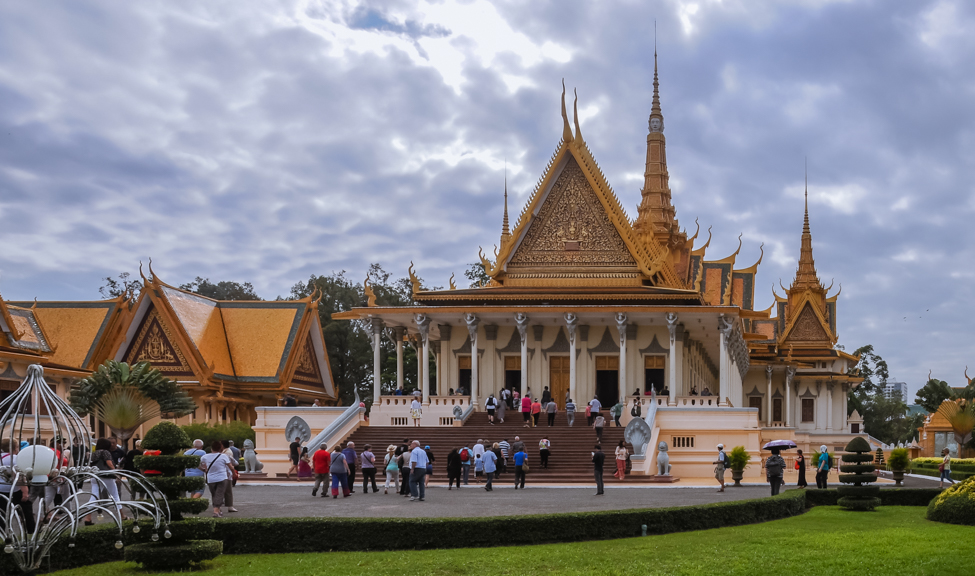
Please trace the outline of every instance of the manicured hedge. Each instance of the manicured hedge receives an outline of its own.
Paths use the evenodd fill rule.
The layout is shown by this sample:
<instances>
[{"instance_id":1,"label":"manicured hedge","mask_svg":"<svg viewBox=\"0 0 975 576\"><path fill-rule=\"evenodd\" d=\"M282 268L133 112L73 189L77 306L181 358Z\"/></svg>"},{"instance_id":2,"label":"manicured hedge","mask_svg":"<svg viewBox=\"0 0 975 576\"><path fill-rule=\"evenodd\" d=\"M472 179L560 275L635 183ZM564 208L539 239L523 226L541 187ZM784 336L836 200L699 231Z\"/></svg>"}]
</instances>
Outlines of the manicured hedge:
<instances>
[{"instance_id":1,"label":"manicured hedge","mask_svg":"<svg viewBox=\"0 0 975 576\"><path fill-rule=\"evenodd\" d=\"M971 478L963 482L950 487L930 502L927 512L927 518L933 521L956 524L969 525L975 525L975 478Z\"/></svg>"},{"instance_id":2,"label":"manicured hedge","mask_svg":"<svg viewBox=\"0 0 975 576\"><path fill-rule=\"evenodd\" d=\"M975 472L975 459L970 458L964 459L959 459L951 458L951 469L963 472ZM923 457L912 460L912 466L916 468L920 467L933 469L937 471L938 467L942 462L942 458Z\"/></svg>"},{"instance_id":3,"label":"manicured hedge","mask_svg":"<svg viewBox=\"0 0 975 576\"><path fill-rule=\"evenodd\" d=\"M884 488L880 490L879 495L882 505L891 506L927 506L930 501L943 491L938 488ZM807 507L837 505L838 495L837 489L807 489L805 493Z\"/></svg>"},{"instance_id":4,"label":"manicured hedge","mask_svg":"<svg viewBox=\"0 0 975 576\"><path fill-rule=\"evenodd\" d=\"M139 563L144 569L154 571L179 570L197 566L222 554L223 546L219 540L190 540L184 543L172 546L159 546L154 543L148 543L136 544L125 548L124 555L125 561Z\"/></svg>"},{"instance_id":5,"label":"manicured hedge","mask_svg":"<svg viewBox=\"0 0 975 576\"><path fill-rule=\"evenodd\" d=\"M167 474L172 474L181 473L187 468L197 468L200 464L200 456L194 456L175 455L153 456L143 456L134 456L133 462L136 467L141 470L155 470Z\"/></svg>"},{"instance_id":6,"label":"manicured hedge","mask_svg":"<svg viewBox=\"0 0 975 576\"><path fill-rule=\"evenodd\" d=\"M775 497L724 503L664 509L651 509L504 517L444 518L278 518L229 520L217 523L216 537L224 541L224 552L228 554L390 550L499 546L511 542L511 534L517 534L520 545L622 538L640 536L642 525L647 525L647 534L660 534L757 523L798 515L806 508L804 494L796 489ZM395 539L376 536L395 533Z\"/></svg>"},{"instance_id":7,"label":"manicured hedge","mask_svg":"<svg viewBox=\"0 0 975 576\"><path fill-rule=\"evenodd\" d=\"M936 478L940 478L941 474L936 468L921 468L915 467L910 473L927 476ZM952 469L950 475L953 480L959 481L963 481L971 477L975 476L975 472L963 472Z\"/></svg>"}]
</instances>

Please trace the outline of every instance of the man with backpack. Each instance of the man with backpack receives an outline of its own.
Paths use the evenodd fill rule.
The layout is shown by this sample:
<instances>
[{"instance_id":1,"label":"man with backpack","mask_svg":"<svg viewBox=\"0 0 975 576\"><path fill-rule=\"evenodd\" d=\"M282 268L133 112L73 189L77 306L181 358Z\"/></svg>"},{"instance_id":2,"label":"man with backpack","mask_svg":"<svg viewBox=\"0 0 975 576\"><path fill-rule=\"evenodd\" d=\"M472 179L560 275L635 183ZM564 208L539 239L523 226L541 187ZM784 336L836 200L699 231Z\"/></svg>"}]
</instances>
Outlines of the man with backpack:
<instances>
[{"instance_id":1,"label":"man with backpack","mask_svg":"<svg viewBox=\"0 0 975 576\"><path fill-rule=\"evenodd\" d=\"M832 466L832 458L826 445L821 445L819 459L817 467L816 478L817 488L824 489L828 488L828 477L829 471Z\"/></svg>"},{"instance_id":2,"label":"man with backpack","mask_svg":"<svg viewBox=\"0 0 975 576\"><path fill-rule=\"evenodd\" d=\"M712 464L715 464L715 477L720 487L717 492L724 492L725 485L724 478L725 470L730 468L730 460L724 449L723 444L717 444L718 454L718 459Z\"/></svg>"},{"instance_id":3,"label":"man with backpack","mask_svg":"<svg viewBox=\"0 0 975 576\"><path fill-rule=\"evenodd\" d=\"M783 476L785 468L785 461L780 455L780 450L777 448L771 448L772 455L767 459L765 463L767 479L771 487L771 496L778 495L783 482Z\"/></svg>"},{"instance_id":4,"label":"man with backpack","mask_svg":"<svg viewBox=\"0 0 975 576\"><path fill-rule=\"evenodd\" d=\"M468 442L468 444L461 448L459 452L462 470L463 485L469 485L469 476L473 455Z\"/></svg>"}]
</instances>

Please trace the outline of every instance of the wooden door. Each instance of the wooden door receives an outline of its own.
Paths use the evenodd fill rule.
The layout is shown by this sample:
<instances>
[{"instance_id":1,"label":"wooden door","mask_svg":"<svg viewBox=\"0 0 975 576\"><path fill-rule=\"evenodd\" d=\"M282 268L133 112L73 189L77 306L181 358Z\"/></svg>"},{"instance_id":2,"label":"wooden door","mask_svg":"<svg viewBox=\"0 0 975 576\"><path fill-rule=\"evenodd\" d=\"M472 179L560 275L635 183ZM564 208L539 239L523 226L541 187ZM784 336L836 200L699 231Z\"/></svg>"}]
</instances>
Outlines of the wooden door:
<instances>
[{"instance_id":1,"label":"wooden door","mask_svg":"<svg viewBox=\"0 0 975 576\"><path fill-rule=\"evenodd\" d=\"M759 412L758 414L758 418L760 425L764 421L763 416L763 401L762 397L758 396L748 396L749 404L749 408L758 408Z\"/></svg>"},{"instance_id":2,"label":"wooden door","mask_svg":"<svg viewBox=\"0 0 975 576\"><path fill-rule=\"evenodd\" d=\"M550 378L549 387L553 398L559 406L561 410L564 406L565 398L569 388L570 360L569 356L552 356L550 359Z\"/></svg>"}]
</instances>

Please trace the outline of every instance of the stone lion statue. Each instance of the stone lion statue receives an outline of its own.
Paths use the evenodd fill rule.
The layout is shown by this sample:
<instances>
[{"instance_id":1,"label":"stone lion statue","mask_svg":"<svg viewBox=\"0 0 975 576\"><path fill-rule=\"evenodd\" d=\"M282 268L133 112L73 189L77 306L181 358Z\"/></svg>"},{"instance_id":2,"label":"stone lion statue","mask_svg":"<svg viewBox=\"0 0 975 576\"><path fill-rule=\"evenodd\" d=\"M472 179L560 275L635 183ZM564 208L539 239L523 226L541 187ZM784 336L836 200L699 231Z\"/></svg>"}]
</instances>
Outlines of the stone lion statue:
<instances>
[{"instance_id":1,"label":"stone lion statue","mask_svg":"<svg viewBox=\"0 0 975 576\"><path fill-rule=\"evenodd\" d=\"M253 441L248 439L244 441L244 452L243 454L246 473L260 473L263 469L263 463L258 460Z\"/></svg>"},{"instance_id":2,"label":"stone lion statue","mask_svg":"<svg viewBox=\"0 0 975 576\"><path fill-rule=\"evenodd\" d=\"M661 441L658 446L658 451L656 463L657 463L658 473L659 476L670 476L671 466L669 462L668 446L666 442Z\"/></svg>"}]
</instances>

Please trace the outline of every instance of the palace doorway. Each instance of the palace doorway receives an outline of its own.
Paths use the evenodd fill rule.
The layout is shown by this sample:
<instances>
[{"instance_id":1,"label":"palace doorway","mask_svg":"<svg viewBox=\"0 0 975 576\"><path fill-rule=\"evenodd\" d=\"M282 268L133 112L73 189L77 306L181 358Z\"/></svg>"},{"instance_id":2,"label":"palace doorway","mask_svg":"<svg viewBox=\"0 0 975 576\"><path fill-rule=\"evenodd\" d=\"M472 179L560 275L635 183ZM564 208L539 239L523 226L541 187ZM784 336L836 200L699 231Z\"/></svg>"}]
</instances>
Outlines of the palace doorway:
<instances>
[{"instance_id":1,"label":"palace doorway","mask_svg":"<svg viewBox=\"0 0 975 576\"><path fill-rule=\"evenodd\" d=\"M462 391L463 394L468 395L471 393L472 376L472 363L470 355L463 355L458 357L458 391Z\"/></svg>"},{"instance_id":2,"label":"palace doorway","mask_svg":"<svg viewBox=\"0 0 975 576\"><path fill-rule=\"evenodd\" d=\"M608 409L614 405L619 401L619 356L596 356L596 388L595 393L601 404Z\"/></svg>"},{"instance_id":3,"label":"palace doorway","mask_svg":"<svg viewBox=\"0 0 975 576\"><path fill-rule=\"evenodd\" d=\"M504 359L504 387L510 390L516 390L522 393L521 386L521 356L506 356Z\"/></svg>"},{"instance_id":4,"label":"palace doorway","mask_svg":"<svg viewBox=\"0 0 975 576\"><path fill-rule=\"evenodd\" d=\"M653 390L660 396L665 388L665 373L664 369L666 357L661 355L649 355L645 357L645 372L644 393Z\"/></svg>"},{"instance_id":5,"label":"palace doorway","mask_svg":"<svg viewBox=\"0 0 975 576\"><path fill-rule=\"evenodd\" d=\"M549 388L553 398L558 405L560 410L564 409L565 399L569 390L570 358L567 356L551 356L549 360L550 366L550 373Z\"/></svg>"}]
</instances>

